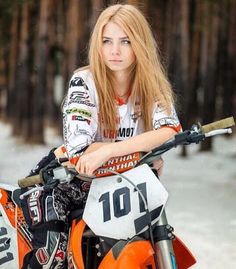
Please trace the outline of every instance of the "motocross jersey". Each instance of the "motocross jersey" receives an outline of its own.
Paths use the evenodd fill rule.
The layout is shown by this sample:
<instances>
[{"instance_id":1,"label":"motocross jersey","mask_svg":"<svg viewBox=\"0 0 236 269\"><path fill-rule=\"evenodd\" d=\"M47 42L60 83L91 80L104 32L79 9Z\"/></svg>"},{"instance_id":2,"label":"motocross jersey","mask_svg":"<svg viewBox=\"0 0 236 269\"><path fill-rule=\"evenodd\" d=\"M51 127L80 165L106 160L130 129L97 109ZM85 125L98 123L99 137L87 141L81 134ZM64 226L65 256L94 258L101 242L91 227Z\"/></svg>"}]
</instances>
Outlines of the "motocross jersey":
<instances>
[{"instance_id":1,"label":"motocross jersey","mask_svg":"<svg viewBox=\"0 0 236 269\"><path fill-rule=\"evenodd\" d=\"M100 106L96 87L91 73L88 69L74 73L70 80L69 85L68 93L65 99L63 107L63 129L64 141L67 152L70 157L83 150L87 146L94 142L110 142L121 141L131 137L135 136L144 132L143 124L141 119L142 113L139 102L136 100L134 106L129 97L127 103L117 101L118 127L116 131L103 129L101 128L99 120L99 106ZM153 129L158 129L164 126L167 126L173 128L178 132L182 129L179 120L173 107L170 115L159 105L155 102L152 117Z\"/></svg>"}]
</instances>

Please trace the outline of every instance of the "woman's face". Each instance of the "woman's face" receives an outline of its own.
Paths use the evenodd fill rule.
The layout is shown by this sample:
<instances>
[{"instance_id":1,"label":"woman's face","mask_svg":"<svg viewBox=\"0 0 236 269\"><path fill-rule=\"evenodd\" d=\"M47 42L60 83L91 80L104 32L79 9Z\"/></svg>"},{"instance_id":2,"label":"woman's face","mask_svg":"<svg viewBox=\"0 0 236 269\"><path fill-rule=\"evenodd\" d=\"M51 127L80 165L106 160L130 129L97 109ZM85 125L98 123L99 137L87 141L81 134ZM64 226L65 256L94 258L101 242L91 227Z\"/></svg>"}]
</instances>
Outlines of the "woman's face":
<instances>
[{"instance_id":1,"label":"woman's face","mask_svg":"<svg viewBox=\"0 0 236 269\"><path fill-rule=\"evenodd\" d=\"M122 29L116 24L112 22L108 22L105 26L103 31L102 40L103 45L102 46L102 55L105 65L114 72L125 71L134 63L136 58L133 50L131 46L130 41L128 37Z\"/></svg>"}]
</instances>

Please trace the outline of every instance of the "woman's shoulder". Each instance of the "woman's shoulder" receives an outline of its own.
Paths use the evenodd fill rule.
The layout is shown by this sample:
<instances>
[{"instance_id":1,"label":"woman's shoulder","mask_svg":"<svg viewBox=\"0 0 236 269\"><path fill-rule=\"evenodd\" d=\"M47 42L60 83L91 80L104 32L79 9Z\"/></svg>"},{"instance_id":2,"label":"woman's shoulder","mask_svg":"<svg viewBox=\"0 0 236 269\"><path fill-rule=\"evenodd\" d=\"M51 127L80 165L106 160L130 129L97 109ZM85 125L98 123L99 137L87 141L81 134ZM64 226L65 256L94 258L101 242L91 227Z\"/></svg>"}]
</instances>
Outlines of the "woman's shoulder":
<instances>
[{"instance_id":1,"label":"woman's shoulder","mask_svg":"<svg viewBox=\"0 0 236 269\"><path fill-rule=\"evenodd\" d=\"M87 67L83 67L76 70L74 72L70 80L71 82L76 81L77 83L75 84L81 84L81 86L87 85L89 88L96 89L93 77L91 72L88 66Z\"/></svg>"},{"instance_id":2,"label":"woman's shoulder","mask_svg":"<svg viewBox=\"0 0 236 269\"><path fill-rule=\"evenodd\" d=\"M89 66L81 68L80 68L74 71L74 72L70 80L69 87L69 91L72 91L77 90L79 89L74 87L81 87L80 90L82 90L82 89L89 92L90 96L95 100L97 100L97 92L94 80L91 72L89 68Z\"/></svg>"},{"instance_id":3,"label":"woman's shoulder","mask_svg":"<svg viewBox=\"0 0 236 269\"><path fill-rule=\"evenodd\" d=\"M78 69L76 69L73 73L72 78L76 77L80 77L84 79L88 78L92 79L92 75L90 70L89 67L90 66L84 66L86 67L82 67Z\"/></svg>"}]
</instances>

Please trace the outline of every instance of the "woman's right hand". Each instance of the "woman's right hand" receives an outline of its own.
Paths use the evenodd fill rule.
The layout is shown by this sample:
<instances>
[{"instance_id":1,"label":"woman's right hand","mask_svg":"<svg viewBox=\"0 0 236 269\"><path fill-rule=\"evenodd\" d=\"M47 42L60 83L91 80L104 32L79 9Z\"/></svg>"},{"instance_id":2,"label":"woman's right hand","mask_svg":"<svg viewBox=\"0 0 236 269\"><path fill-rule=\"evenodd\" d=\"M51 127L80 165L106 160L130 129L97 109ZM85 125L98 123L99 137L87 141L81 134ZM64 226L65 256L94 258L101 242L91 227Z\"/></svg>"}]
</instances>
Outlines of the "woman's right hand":
<instances>
[{"instance_id":1,"label":"woman's right hand","mask_svg":"<svg viewBox=\"0 0 236 269\"><path fill-rule=\"evenodd\" d=\"M110 143L108 144L101 143L104 145L100 145L96 150L90 152L88 151L84 151L86 152L82 155L80 157L75 167L78 172L79 173L90 176L94 175L95 170L97 169L110 159L112 157L111 154L111 150Z\"/></svg>"}]
</instances>

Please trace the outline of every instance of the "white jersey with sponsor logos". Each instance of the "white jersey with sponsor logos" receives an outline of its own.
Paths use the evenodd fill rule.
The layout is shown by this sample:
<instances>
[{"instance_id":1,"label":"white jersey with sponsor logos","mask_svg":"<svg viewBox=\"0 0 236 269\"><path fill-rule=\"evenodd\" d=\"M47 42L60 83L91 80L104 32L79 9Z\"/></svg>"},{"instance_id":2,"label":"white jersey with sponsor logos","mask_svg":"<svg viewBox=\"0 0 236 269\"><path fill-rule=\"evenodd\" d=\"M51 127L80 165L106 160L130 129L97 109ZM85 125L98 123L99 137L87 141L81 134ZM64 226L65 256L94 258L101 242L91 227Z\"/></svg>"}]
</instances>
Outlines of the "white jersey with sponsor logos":
<instances>
[{"instance_id":1,"label":"white jersey with sponsor logos","mask_svg":"<svg viewBox=\"0 0 236 269\"><path fill-rule=\"evenodd\" d=\"M141 117L142 112L139 104L137 101L134 106L129 99L127 103L117 106L119 121L117 131L105 130L101 131L100 124L98 118L99 106L100 106L96 88L91 72L88 70L83 70L75 73L70 80L68 92L63 108L63 117L64 125L63 129L65 146L70 157L71 157L76 153L81 151L85 147L94 142L103 142L120 141L144 132ZM168 126L177 130L178 131L181 129L179 120L173 107L171 115L167 115L165 111L161 107L156 104L152 115L153 129L157 129L163 126Z\"/></svg>"}]
</instances>

